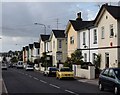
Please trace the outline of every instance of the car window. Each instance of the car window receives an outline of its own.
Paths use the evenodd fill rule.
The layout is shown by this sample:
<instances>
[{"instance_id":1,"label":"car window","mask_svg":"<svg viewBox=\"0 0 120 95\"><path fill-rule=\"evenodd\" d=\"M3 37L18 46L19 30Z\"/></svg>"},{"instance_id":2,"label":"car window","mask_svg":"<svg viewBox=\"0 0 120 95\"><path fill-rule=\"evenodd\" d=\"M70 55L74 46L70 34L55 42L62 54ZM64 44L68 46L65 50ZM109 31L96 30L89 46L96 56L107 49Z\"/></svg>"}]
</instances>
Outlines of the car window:
<instances>
[{"instance_id":1,"label":"car window","mask_svg":"<svg viewBox=\"0 0 120 95\"><path fill-rule=\"evenodd\" d=\"M61 68L60 71L73 71L69 68Z\"/></svg>"},{"instance_id":2,"label":"car window","mask_svg":"<svg viewBox=\"0 0 120 95\"><path fill-rule=\"evenodd\" d=\"M48 70L53 71L57 71L57 68L51 68Z\"/></svg>"},{"instance_id":3,"label":"car window","mask_svg":"<svg viewBox=\"0 0 120 95\"><path fill-rule=\"evenodd\" d=\"M112 69L110 69L109 72L108 76L112 78L116 78L115 77L114 73Z\"/></svg>"},{"instance_id":4,"label":"car window","mask_svg":"<svg viewBox=\"0 0 120 95\"><path fill-rule=\"evenodd\" d=\"M107 76L108 76L109 69L108 69L104 70L105 71L101 74Z\"/></svg>"},{"instance_id":5,"label":"car window","mask_svg":"<svg viewBox=\"0 0 120 95\"><path fill-rule=\"evenodd\" d=\"M115 69L114 71L117 78L120 80L120 69Z\"/></svg>"}]
</instances>

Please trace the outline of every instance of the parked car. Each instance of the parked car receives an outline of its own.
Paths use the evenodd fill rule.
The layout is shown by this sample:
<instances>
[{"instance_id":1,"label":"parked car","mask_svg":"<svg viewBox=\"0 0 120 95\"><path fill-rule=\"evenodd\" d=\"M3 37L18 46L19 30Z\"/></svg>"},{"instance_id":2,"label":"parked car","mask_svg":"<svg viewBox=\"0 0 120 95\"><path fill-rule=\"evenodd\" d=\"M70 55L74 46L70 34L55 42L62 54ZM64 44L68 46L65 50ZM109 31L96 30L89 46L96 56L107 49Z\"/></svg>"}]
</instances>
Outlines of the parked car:
<instances>
[{"instance_id":1,"label":"parked car","mask_svg":"<svg viewBox=\"0 0 120 95\"><path fill-rule=\"evenodd\" d=\"M24 66L22 61L18 61L17 65L15 66L18 68L23 68L23 66Z\"/></svg>"},{"instance_id":2,"label":"parked car","mask_svg":"<svg viewBox=\"0 0 120 95\"><path fill-rule=\"evenodd\" d=\"M7 70L7 64L3 63L2 64L1 66L2 70Z\"/></svg>"},{"instance_id":3,"label":"parked car","mask_svg":"<svg viewBox=\"0 0 120 95\"><path fill-rule=\"evenodd\" d=\"M28 71L29 70L30 71L34 71L34 69L33 65L28 65L30 64L26 65L25 70Z\"/></svg>"},{"instance_id":4,"label":"parked car","mask_svg":"<svg viewBox=\"0 0 120 95\"><path fill-rule=\"evenodd\" d=\"M120 93L120 68L107 68L105 69L101 72L101 73L99 77L99 90L103 91L105 88L115 91L113 92L116 94Z\"/></svg>"},{"instance_id":5,"label":"parked car","mask_svg":"<svg viewBox=\"0 0 120 95\"><path fill-rule=\"evenodd\" d=\"M54 75L52 76L56 76L56 73L58 69L55 67L48 67L48 69L43 72L43 75L49 76Z\"/></svg>"},{"instance_id":6,"label":"parked car","mask_svg":"<svg viewBox=\"0 0 120 95\"><path fill-rule=\"evenodd\" d=\"M59 69L56 73L56 78L59 79L66 78L70 78L74 79L74 72L68 67L63 67Z\"/></svg>"}]
</instances>

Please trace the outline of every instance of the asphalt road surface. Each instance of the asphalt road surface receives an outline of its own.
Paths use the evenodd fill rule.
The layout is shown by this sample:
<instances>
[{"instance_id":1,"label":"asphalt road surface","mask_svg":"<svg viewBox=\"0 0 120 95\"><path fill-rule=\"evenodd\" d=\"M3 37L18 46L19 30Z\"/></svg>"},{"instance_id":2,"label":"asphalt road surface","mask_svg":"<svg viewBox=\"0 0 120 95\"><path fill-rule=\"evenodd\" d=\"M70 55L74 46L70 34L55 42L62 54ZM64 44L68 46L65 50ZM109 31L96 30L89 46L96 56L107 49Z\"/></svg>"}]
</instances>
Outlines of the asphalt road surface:
<instances>
[{"instance_id":1,"label":"asphalt road surface","mask_svg":"<svg viewBox=\"0 0 120 95\"><path fill-rule=\"evenodd\" d=\"M54 95L61 94L59 95L63 94L67 95L68 94L77 95L81 94L80 95L86 94L90 95L88 94L95 95L106 95L110 94L112 95L112 93L107 91L105 92L103 92L99 91L97 86L95 85L90 84L77 81L78 80L59 80L54 77L51 77L43 76L43 74L39 72L33 71L26 71L23 69L12 68L8 68L8 70L3 70L2 74L4 82L6 86L7 90L8 93L12 93L31 94L31 93L34 94L56 94Z\"/></svg>"}]
</instances>

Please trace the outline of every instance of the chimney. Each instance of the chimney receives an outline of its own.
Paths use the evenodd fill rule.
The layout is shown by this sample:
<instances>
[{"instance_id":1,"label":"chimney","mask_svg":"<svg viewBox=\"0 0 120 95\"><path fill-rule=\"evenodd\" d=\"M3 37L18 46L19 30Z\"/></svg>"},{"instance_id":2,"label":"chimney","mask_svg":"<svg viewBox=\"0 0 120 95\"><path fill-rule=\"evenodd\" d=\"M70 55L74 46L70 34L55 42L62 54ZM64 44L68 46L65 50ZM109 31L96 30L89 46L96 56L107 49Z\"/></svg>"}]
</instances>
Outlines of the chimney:
<instances>
[{"instance_id":1,"label":"chimney","mask_svg":"<svg viewBox=\"0 0 120 95\"><path fill-rule=\"evenodd\" d=\"M81 14L81 12L80 12L76 14L78 15L77 16L76 20L78 20L82 21Z\"/></svg>"}]
</instances>

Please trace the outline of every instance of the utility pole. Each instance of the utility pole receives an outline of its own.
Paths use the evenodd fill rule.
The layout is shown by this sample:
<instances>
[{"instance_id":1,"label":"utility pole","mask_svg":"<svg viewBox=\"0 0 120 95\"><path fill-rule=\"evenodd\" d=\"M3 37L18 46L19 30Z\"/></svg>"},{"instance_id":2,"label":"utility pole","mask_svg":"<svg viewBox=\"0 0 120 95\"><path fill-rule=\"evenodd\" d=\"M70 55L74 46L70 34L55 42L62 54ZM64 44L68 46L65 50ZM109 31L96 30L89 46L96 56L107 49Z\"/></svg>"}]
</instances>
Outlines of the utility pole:
<instances>
[{"instance_id":1,"label":"utility pole","mask_svg":"<svg viewBox=\"0 0 120 95\"><path fill-rule=\"evenodd\" d=\"M58 26L60 23L59 24L59 19L58 18L56 19L57 27L57 31L59 27Z\"/></svg>"}]
</instances>

